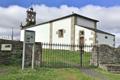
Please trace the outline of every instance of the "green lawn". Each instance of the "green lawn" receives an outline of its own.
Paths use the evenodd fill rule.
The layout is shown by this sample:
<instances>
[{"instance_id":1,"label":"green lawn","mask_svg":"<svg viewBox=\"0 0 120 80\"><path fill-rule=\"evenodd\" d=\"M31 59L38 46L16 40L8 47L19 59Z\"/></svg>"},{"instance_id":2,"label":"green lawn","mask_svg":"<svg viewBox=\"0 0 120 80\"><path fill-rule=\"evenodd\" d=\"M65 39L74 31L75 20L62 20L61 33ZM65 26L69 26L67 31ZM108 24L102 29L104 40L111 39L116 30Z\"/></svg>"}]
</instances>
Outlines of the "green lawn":
<instances>
[{"instance_id":1,"label":"green lawn","mask_svg":"<svg viewBox=\"0 0 120 80\"><path fill-rule=\"evenodd\" d=\"M80 72L80 70L76 68L56 68L58 69L52 68L38 68L35 70L27 69L26 68L23 72L20 67L10 66L1 66L0 69L0 80L97 80L99 79L95 79L84 74Z\"/></svg>"},{"instance_id":2,"label":"green lawn","mask_svg":"<svg viewBox=\"0 0 120 80\"><path fill-rule=\"evenodd\" d=\"M43 59L42 57L43 65L43 66L54 67L80 67L80 52L79 51L75 51L63 50L50 50L46 49L44 50L43 51L43 55L42 53ZM83 62L84 67L85 66L89 66L90 62L90 60L91 54L86 52L83 54L83 60L82 58Z\"/></svg>"},{"instance_id":3,"label":"green lawn","mask_svg":"<svg viewBox=\"0 0 120 80\"><path fill-rule=\"evenodd\" d=\"M96 69L96 71L97 71L104 75L110 80L120 80L120 74L117 74L113 73L100 69Z\"/></svg>"},{"instance_id":4,"label":"green lawn","mask_svg":"<svg viewBox=\"0 0 120 80\"><path fill-rule=\"evenodd\" d=\"M80 65L80 55L79 51L73 51L61 50L63 51L59 50L49 50L45 49L47 50L43 50L43 59L42 57L43 62L42 67L38 67L37 69L33 70L29 69L31 68L26 69L23 71L22 71L20 66L0 66L0 80L99 80L99 79L88 76L80 71L80 69L75 67L76 65ZM111 80L120 80L120 74L115 74L104 71L100 69L96 69L96 71L98 71L109 78ZM84 66L89 66L90 58L91 57L90 53L85 52L83 55L83 62ZM53 68L56 67L58 68ZM68 68L65 68L66 67ZM73 68L70 68L71 67Z\"/></svg>"},{"instance_id":5,"label":"green lawn","mask_svg":"<svg viewBox=\"0 0 120 80\"><path fill-rule=\"evenodd\" d=\"M45 49L47 50L43 50L43 55L42 53L43 59L42 57L43 62L42 67L37 68L36 70L27 69L26 68L23 72L20 67L12 66L0 66L0 80L97 80L99 79L95 79L84 74L85 73L80 72L80 69L79 68L75 68L74 66L79 65L80 67L80 55L79 51L75 51L61 50L63 51L59 50L49 50ZM83 60L85 64L89 64L89 62L90 54L88 53L83 54L86 55L86 58L83 58L86 60ZM52 67L51 69L48 67ZM69 67L73 67L73 68L69 68ZM54 67L56 67L58 68L53 68ZM66 67L68 68L65 68Z\"/></svg>"}]
</instances>

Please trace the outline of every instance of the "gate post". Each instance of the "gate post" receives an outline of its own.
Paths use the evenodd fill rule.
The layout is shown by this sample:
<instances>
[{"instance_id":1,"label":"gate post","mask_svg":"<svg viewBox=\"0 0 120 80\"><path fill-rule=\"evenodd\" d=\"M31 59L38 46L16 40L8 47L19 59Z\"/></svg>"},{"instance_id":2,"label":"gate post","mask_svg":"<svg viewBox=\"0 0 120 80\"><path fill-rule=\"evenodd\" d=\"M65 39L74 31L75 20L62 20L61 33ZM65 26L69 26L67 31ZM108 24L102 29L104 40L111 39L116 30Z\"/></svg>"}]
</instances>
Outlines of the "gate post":
<instances>
[{"instance_id":1,"label":"gate post","mask_svg":"<svg viewBox=\"0 0 120 80\"><path fill-rule=\"evenodd\" d=\"M42 66L42 43L40 43L40 66Z\"/></svg>"},{"instance_id":2,"label":"gate post","mask_svg":"<svg viewBox=\"0 0 120 80\"><path fill-rule=\"evenodd\" d=\"M79 46L80 52L80 66L82 69L83 65L83 50L84 46L82 45Z\"/></svg>"},{"instance_id":3,"label":"gate post","mask_svg":"<svg viewBox=\"0 0 120 80\"><path fill-rule=\"evenodd\" d=\"M36 45L35 48L35 65L36 67L40 67L42 63L42 43L40 41L39 43L37 42L34 44Z\"/></svg>"},{"instance_id":4,"label":"gate post","mask_svg":"<svg viewBox=\"0 0 120 80\"><path fill-rule=\"evenodd\" d=\"M92 55L91 59L90 64L97 67L99 66L99 53L98 49L99 51L98 45L94 45L93 48Z\"/></svg>"}]
</instances>

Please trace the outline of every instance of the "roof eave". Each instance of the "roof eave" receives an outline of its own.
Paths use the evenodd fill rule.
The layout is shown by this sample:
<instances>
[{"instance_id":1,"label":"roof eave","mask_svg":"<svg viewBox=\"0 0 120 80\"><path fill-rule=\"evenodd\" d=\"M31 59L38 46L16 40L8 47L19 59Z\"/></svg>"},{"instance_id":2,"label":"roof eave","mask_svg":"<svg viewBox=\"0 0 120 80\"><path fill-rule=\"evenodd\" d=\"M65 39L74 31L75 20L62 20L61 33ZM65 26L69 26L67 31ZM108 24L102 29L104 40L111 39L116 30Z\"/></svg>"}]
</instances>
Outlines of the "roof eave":
<instances>
[{"instance_id":1,"label":"roof eave","mask_svg":"<svg viewBox=\"0 0 120 80\"><path fill-rule=\"evenodd\" d=\"M34 25L29 26L21 29L21 30L25 29L36 26L41 25L52 22L56 21L67 18L72 16L76 16L80 17L91 20L95 22L100 22L98 20L92 19L78 14L74 13L63 17L62 17L55 19L44 22Z\"/></svg>"},{"instance_id":2,"label":"roof eave","mask_svg":"<svg viewBox=\"0 0 120 80\"><path fill-rule=\"evenodd\" d=\"M84 18L90 20L97 22L99 22L99 20L94 19L81 15L74 13L73 15Z\"/></svg>"}]
</instances>

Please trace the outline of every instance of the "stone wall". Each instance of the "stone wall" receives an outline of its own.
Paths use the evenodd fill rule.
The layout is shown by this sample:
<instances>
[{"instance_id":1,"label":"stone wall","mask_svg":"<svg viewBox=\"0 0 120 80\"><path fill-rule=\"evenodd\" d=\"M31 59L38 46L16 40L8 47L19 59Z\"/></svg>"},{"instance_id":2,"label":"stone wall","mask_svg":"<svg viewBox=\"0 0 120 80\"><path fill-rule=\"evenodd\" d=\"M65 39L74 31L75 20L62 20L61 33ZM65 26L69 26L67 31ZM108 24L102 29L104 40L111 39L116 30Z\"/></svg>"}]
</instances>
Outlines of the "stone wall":
<instances>
[{"instance_id":1,"label":"stone wall","mask_svg":"<svg viewBox=\"0 0 120 80\"><path fill-rule=\"evenodd\" d=\"M7 64L7 65L11 64L9 65L14 64L21 65L22 59L23 45L23 43L19 41L4 40L0 40L0 64ZM35 65L36 65L40 66L41 60L42 59L41 56L42 58L41 54L42 50L41 46L42 48L41 43L35 43ZM27 44L26 47L25 61L25 65L27 66L31 65L31 61L32 49L32 45L31 44ZM2 51L1 49L1 45L4 44L12 44L12 50L10 51Z\"/></svg>"},{"instance_id":2,"label":"stone wall","mask_svg":"<svg viewBox=\"0 0 120 80\"><path fill-rule=\"evenodd\" d=\"M120 48L114 48L107 45L97 45L99 46L94 46L92 54L91 63L93 65L98 66L104 64L120 64Z\"/></svg>"},{"instance_id":3,"label":"stone wall","mask_svg":"<svg viewBox=\"0 0 120 80\"><path fill-rule=\"evenodd\" d=\"M99 64L120 64L120 48L115 48L105 45L100 45L99 47L98 45L98 49L99 59L98 57Z\"/></svg>"},{"instance_id":4,"label":"stone wall","mask_svg":"<svg viewBox=\"0 0 120 80\"><path fill-rule=\"evenodd\" d=\"M91 59L90 62L91 65L95 66L99 66L98 59L99 55L98 57L98 46L96 45L94 46L93 46Z\"/></svg>"}]
</instances>

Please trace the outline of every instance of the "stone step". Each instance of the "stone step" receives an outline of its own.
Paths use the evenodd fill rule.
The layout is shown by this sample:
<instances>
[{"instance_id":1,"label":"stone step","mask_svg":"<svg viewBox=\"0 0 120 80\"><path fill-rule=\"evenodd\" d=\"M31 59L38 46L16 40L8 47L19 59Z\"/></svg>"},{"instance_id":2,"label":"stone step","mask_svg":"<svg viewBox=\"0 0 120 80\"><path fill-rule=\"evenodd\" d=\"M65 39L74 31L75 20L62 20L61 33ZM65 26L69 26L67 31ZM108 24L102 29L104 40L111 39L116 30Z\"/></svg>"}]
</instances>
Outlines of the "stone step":
<instances>
[{"instance_id":1,"label":"stone step","mask_svg":"<svg viewBox=\"0 0 120 80\"><path fill-rule=\"evenodd\" d=\"M120 64L111 64L106 66L108 71L116 73L120 73Z\"/></svg>"},{"instance_id":2,"label":"stone step","mask_svg":"<svg viewBox=\"0 0 120 80\"><path fill-rule=\"evenodd\" d=\"M109 71L120 71L120 65L116 65L112 64L114 65L107 65L108 72Z\"/></svg>"},{"instance_id":3,"label":"stone step","mask_svg":"<svg viewBox=\"0 0 120 80\"><path fill-rule=\"evenodd\" d=\"M115 73L120 73L120 64L100 64L99 67L107 71Z\"/></svg>"}]
</instances>

